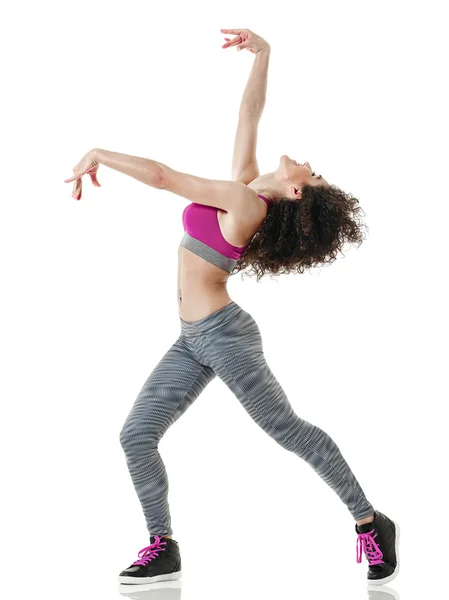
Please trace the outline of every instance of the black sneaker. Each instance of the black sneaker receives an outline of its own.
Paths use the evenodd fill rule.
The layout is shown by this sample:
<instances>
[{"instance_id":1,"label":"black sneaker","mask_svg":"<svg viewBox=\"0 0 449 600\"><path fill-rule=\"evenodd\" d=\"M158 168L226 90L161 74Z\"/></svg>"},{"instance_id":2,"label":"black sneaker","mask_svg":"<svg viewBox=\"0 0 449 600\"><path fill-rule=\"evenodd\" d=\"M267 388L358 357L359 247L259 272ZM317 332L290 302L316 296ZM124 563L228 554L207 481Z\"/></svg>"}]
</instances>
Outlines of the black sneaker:
<instances>
[{"instance_id":1,"label":"black sneaker","mask_svg":"<svg viewBox=\"0 0 449 600\"><path fill-rule=\"evenodd\" d=\"M370 585L382 585L391 582L397 575L399 571L399 559L398 555L399 535L399 528L397 524L382 513L376 510L374 513L374 521L360 526L355 523L355 530L358 535L357 542L357 561L359 564L362 560L362 549L368 561L369 565L367 578Z\"/></svg>"},{"instance_id":2,"label":"black sneaker","mask_svg":"<svg viewBox=\"0 0 449 600\"><path fill-rule=\"evenodd\" d=\"M181 568L181 557L178 542L174 540L155 535L150 537L150 545L139 551L138 556L141 557L130 566L119 574L119 584L146 584L154 582L167 581L179 579L182 575Z\"/></svg>"}]
</instances>

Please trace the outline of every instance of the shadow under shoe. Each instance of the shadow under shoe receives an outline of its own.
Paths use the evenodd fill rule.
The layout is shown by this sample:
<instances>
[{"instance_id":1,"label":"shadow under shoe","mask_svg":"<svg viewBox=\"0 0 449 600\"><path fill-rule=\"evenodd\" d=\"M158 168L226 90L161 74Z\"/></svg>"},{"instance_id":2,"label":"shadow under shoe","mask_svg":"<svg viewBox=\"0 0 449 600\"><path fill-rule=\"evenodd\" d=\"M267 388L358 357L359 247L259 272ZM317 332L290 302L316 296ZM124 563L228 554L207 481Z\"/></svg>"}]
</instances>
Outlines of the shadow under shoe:
<instances>
[{"instance_id":1,"label":"shadow under shoe","mask_svg":"<svg viewBox=\"0 0 449 600\"><path fill-rule=\"evenodd\" d=\"M399 538L399 528L397 524L382 513L376 510L374 513L374 522L359 525L355 524L355 530L358 535L357 542L357 561L359 564L362 560L362 550L368 561L369 565L367 578L370 585L382 585L391 582L397 575L399 571L399 558L398 554Z\"/></svg>"},{"instance_id":2,"label":"shadow under shoe","mask_svg":"<svg viewBox=\"0 0 449 600\"><path fill-rule=\"evenodd\" d=\"M172 539L168 539L157 535L150 536L150 545L139 551L138 556L141 557L120 573L118 578L120 584L140 584L142 585L154 582L167 581L178 579L182 577L181 566L181 557L178 542Z\"/></svg>"}]
</instances>

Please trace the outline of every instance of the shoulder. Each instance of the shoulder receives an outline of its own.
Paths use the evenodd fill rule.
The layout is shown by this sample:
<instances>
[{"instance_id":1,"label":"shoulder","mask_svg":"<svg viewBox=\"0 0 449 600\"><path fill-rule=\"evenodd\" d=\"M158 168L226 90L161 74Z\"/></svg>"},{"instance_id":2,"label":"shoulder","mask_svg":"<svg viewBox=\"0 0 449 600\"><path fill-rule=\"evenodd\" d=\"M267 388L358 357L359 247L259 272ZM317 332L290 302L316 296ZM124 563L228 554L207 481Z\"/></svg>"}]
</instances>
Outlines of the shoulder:
<instances>
[{"instance_id":1,"label":"shoulder","mask_svg":"<svg viewBox=\"0 0 449 600\"><path fill-rule=\"evenodd\" d=\"M245 184L241 182L228 180L218 180L203 178L187 173L183 173L170 168L165 165L161 165L161 170L159 184L159 188L176 194L196 203L208 206L212 206L227 212L241 212L244 206L248 208L257 206L257 194Z\"/></svg>"},{"instance_id":2,"label":"shoulder","mask_svg":"<svg viewBox=\"0 0 449 600\"><path fill-rule=\"evenodd\" d=\"M241 195L239 206L240 209L245 209L250 211L256 214L266 214L267 209L267 205L265 201L260 197L256 191L244 184L244 189Z\"/></svg>"},{"instance_id":3,"label":"shoulder","mask_svg":"<svg viewBox=\"0 0 449 600\"><path fill-rule=\"evenodd\" d=\"M228 211L229 216L231 221L250 228L261 225L265 218L267 213L267 206L265 201L258 196L257 192L250 188L244 185L245 190L240 193L237 200Z\"/></svg>"}]
</instances>

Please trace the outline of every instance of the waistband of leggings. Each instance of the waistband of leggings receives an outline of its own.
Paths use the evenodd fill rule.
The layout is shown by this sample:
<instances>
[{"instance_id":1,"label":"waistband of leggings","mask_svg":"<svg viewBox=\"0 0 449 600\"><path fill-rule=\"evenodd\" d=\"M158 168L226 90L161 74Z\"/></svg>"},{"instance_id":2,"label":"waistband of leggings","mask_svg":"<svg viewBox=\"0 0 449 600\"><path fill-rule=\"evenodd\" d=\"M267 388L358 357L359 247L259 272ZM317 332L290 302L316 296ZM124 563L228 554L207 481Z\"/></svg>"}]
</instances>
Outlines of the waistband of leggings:
<instances>
[{"instance_id":1,"label":"waistband of leggings","mask_svg":"<svg viewBox=\"0 0 449 600\"><path fill-rule=\"evenodd\" d=\"M205 333L223 325L234 318L237 314L243 310L242 307L232 300L229 304L205 317L199 320L191 322L186 322L180 316L181 329L181 333L187 335L195 335Z\"/></svg>"}]
</instances>

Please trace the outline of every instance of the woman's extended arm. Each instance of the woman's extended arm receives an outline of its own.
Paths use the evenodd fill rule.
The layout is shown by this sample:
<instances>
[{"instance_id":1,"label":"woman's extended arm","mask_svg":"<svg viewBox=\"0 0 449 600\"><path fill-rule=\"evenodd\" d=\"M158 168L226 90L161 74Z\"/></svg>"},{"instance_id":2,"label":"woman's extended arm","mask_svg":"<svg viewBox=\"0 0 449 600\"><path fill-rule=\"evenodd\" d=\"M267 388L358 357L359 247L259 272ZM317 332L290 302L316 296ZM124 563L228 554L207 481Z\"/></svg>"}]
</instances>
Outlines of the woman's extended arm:
<instances>
[{"instance_id":1,"label":"woman's extended arm","mask_svg":"<svg viewBox=\"0 0 449 600\"><path fill-rule=\"evenodd\" d=\"M101 187L97 177L97 171L100 163L132 177L141 182L161 190L166 190L200 204L217 207L224 211L242 214L247 217L251 203L258 200L257 194L241 183L225 180L215 180L203 178L186 173L179 172L162 163L149 159L113 152L98 148L94 148L88 152L74 168L74 175L64 182L69 183L74 181L73 198L80 201L82 194L82 179L83 175L89 174L94 186Z\"/></svg>"},{"instance_id":2,"label":"woman's extended arm","mask_svg":"<svg viewBox=\"0 0 449 600\"><path fill-rule=\"evenodd\" d=\"M256 55L252 69L242 99L239 114L239 119L235 139L232 164L232 179L246 184L260 175L256 155L258 125L265 105L267 84L267 75L271 49L268 45L266 49L260 50Z\"/></svg>"},{"instance_id":3,"label":"woman's extended arm","mask_svg":"<svg viewBox=\"0 0 449 600\"><path fill-rule=\"evenodd\" d=\"M132 177L143 183L156 188L160 188L163 163L158 162L150 159L109 151L102 149L95 148L92 152L96 161L101 164L116 170Z\"/></svg>"},{"instance_id":4,"label":"woman's extended arm","mask_svg":"<svg viewBox=\"0 0 449 600\"><path fill-rule=\"evenodd\" d=\"M99 148L95 148L86 153L73 169L74 175L63 182L67 183L74 182L73 186L72 197L77 200L80 200L82 196L82 177L87 174L90 175L93 185L97 187L102 187L97 178L97 174L99 163L133 177L141 182L156 188L160 188L162 171L163 164L149 159L104 150Z\"/></svg>"}]
</instances>

